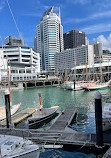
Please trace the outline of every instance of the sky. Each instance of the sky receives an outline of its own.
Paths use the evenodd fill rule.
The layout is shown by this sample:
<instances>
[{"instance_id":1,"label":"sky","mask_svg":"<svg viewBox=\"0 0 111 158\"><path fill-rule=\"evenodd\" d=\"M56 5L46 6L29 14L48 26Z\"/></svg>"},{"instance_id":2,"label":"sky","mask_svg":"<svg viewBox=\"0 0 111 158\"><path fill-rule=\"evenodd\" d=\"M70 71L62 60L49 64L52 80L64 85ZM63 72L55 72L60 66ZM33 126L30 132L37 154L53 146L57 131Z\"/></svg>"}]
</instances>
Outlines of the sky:
<instances>
[{"instance_id":1,"label":"sky","mask_svg":"<svg viewBox=\"0 0 111 158\"><path fill-rule=\"evenodd\" d=\"M34 36L36 36L36 25L38 25L43 14L47 9L53 6L54 6L54 10L58 15L59 9L60 6L61 16L61 23L63 26L63 31L64 33L72 30L78 30L86 32L86 36L89 40L89 44L90 43L98 41L103 43L103 49L107 49L111 50L111 0L0 0L0 45L4 44L5 42L5 38L8 36L19 36L19 34L23 37L24 43L24 45L34 47ZM10 10L11 7L11 12ZM12 15L13 12L13 17Z\"/></svg>"}]
</instances>

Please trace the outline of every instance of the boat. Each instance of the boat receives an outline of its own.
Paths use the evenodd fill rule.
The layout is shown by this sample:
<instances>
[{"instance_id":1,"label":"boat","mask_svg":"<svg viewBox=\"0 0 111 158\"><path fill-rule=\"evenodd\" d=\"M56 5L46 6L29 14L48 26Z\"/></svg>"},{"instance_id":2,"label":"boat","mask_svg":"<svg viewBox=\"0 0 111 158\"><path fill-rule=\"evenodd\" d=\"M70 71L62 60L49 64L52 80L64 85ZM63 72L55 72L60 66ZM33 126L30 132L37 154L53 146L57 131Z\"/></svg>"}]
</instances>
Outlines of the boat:
<instances>
[{"instance_id":1,"label":"boat","mask_svg":"<svg viewBox=\"0 0 111 158\"><path fill-rule=\"evenodd\" d=\"M21 104L23 101L17 104L12 106L12 99L11 95L10 82L9 72L8 63L8 56L7 59L7 66L8 80L9 91L10 97L10 103L11 115L15 114L19 108ZM6 118L6 110L5 106L0 106L0 121Z\"/></svg>"},{"instance_id":2,"label":"boat","mask_svg":"<svg viewBox=\"0 0 111 158\"><path fill-rule=\"evenodd\" d=\"M19 158L17 157L22 158L39 158L40 152L39 145L35 144L32 143L32 141L23 139L22 137L7 135L0 135L0 158Z\"/></svg>"},{"instance_id":3,"label":"boat","mask_svg":"<svg viewBox=\"0 0 111 158\"><path fill-rule=\"evenodd\" d=\"M94 81L92 82L90 82L83 84L80 85L82 89L84 89L86 91L98 90L108 88L108 83L103 83L102 80L102 69L100 66L100 78L101 82L100 83L96 82L95 81L94 67L93 65L93 75ZM86 76L88 82L87 68L86 66ZM86 65L87 67L87 62Z\"/></svg>"},{"instance_id":4,"label":"boat","mask_svg":"<svg viewBox=\"0 0 111 158\"><path fill-rule=\"evenodd\" d=\"M65 81L62 85L62 88L68 90L72 90L77 91L78 90L82 90L81 86L80 86L78 82L77 84L76 77L76 67L75 70L75 78L74 82L72 81L67 81L67 77L66 66L66 62L65 65Z\"/></svg>"},{"instance_id":5,"label":"boat","mask_svg":"<svg viewBox=\"0 0 111 158\"><path fill-rule=\"evenodd\" d=\"M6 118L6 111L5 106L1 106L0 109L0 121ZM22 102L21 102L17 104L12 106L11 111L11 115L15 114L19 108Z\"/></svg>"},{"instance_id":6,"label":"boat","mask_svg":"<svg viewBox=\"0 0 111 158\"><path fill-rule=\"evenodd\" d=\"M81 88L85 90L86 91L98 90L108 88L108 84L106 83L101 84L99 83L84 83L86 84L81 84Z\"/></svg>"},{"instance_id":7,"label":"boat","mask_svg":"<svg viewBox=\"0 0 111 158\"><path fill-rule=\"evenodd\" d=\"M111 128L111 103L104 103L104 107L102 115L103 131L110 130Z\"/></svg>"},{"instance_id":8,"label":"boat","mask_svg":"<svg viewBox=\"0 0 111 158\"><path fill-rule=\"evenodd\" d=\"M60 106L55 106L48 108L43 108L41 98L41 94L39 94L40 104L40 108L36 109L36 111L32 116L28 118L26 123L27 127L28 128L32 128L37 127L44 124L45 122L49 121L53 118L57 111L59 107Z\"/></svg>"}]
</instances>

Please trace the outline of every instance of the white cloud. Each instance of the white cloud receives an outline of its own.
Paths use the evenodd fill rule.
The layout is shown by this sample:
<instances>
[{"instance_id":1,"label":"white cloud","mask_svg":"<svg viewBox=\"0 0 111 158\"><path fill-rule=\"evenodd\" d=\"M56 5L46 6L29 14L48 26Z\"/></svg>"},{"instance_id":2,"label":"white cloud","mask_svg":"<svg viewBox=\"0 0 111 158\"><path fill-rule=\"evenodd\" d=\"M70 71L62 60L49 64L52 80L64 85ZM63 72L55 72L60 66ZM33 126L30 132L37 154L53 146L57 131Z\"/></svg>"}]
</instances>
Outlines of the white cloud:
<instances>
[{"instance_id":1,"label":"white cloud","mask_svg":"<svg viewBox=\"0 0 111 158\"><path fill-rule=\"evenodd\" d=\"M65 2L69 3L76 4L84 5L91 2L89 1L91 0L68 0Z\"/></svg>"},{"instance_id":2,"label":"white cloud","mask_svg":"<svg viewBox=\"0 0 111 158\"><path fill-rule=\"evenodd\" d=\"M103 49L107 49L111 51L111 34L109 34L109 36L107 38L103 36L105 35L101 35L97 37L97 41L101 42L103 45Z\"/></svg>"},{"instance_id":3,"label":"white cloud","mask_svg":"<svg viewBox=\"0 0 111 158\"><path fill-rule=\"evenodd\" d=\"M87 17L83 18L71 18L65 19L65 20L64 24L71 23L78 23L87 21L91 20L95 20L101 18L110 18L111 16L111 11L108 11L104 12L96 13Z\"/></svg>"},{"instance_id":4,"label":"white cloud","mask_svg":"<svg viewBox=\"0 0 111 158\"><path fill-rule=\"evenodd\" d=\"M104 32L111 31L111 23L106 24L108 23L105 23L101 24L91 25L87 27L80 29L85 32L87 33L85 34L91 34Z\"/></svg>"},{"instance_id":5,"label":"white cloud","mask_svg":"<svg viewBox=\"0 0 111 158\"><path fill-rule=\"evenodd\" d=\"M1 0L0 3L0 11L2 11L5 5L5 0Z\"/></svg>"}]
</instances>

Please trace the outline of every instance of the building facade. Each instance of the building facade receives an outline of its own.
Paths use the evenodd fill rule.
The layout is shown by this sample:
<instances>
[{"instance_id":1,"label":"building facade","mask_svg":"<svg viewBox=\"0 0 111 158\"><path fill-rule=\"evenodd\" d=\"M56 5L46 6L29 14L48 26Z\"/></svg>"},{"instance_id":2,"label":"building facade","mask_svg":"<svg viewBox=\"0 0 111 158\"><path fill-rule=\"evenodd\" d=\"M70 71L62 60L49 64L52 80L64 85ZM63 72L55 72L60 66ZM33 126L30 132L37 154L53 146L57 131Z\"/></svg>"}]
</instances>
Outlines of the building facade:
<instances>
[{"instance_id":1,"label":"building facade","mask_svg":"<svg viewBox=\"0 0 111 158\"><path fill-rule=\"evenodd\" d=\"M64 33L63 38L64 36L64 49L66 49L75 48L80 46L85 45L85 32L80 31L76 30L74 30Z\"/></svg>"},{"instance_id":2,"label":"building facade","mask_svg":"<svg viewBox=\"0 0 111 158\"><path fill-rule=\"evenodd\" d=\"M65 65L66 63L66 68L69 69L73 68L74 66L74 61L76 61L76 66L85 65L86 65L86 63L90 65L93 65L94 63L94 50L92 45L85 45L87 46L83 46L71 49L64 50L63 52L59 53L58 52L55 56L55 68L56 72L60 71L65 69Z\"/></svg>"},{"instance_id":3,"label":"building facade","mask_svg":"<svg viewBox=\"0 0 111 158\"><path fill-rule=\"evenodd\" d=\"M5 45L16 46L23 46L24 45L23 42L23 38L21 37L11 36L9 36L5 38Z\"/></svg>"},{"instance_id":4,"label":"building facade","mask_svg":"<svg viewBox=\"0 0 111 158\"><path fill-rule=\"evenodd\" d=\"M61 24L60 11L58 16L54 11L53 13L53 7L52 7L46 11L45 12L42 17L40 21L40 24L36 26L37 40L37 51L40 55L40 66L41 70L49 71L53 71L55 70L54 55L58 52L59 52L63 51L64 47L63 42L63 26Z\"/></svg>"}]
</instances>

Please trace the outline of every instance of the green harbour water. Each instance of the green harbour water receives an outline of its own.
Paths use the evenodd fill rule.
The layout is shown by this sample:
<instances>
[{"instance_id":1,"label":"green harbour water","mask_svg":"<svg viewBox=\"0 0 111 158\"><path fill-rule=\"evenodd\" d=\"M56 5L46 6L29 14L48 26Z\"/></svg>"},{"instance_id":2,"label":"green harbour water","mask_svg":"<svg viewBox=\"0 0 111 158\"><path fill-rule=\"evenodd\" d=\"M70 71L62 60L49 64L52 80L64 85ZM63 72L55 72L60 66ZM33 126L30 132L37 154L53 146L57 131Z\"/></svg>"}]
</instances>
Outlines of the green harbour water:
<instances>
[{"instance_id":1,"label":"green harbour water","mask_svg":"<svg viewBox=\"0 0 111 158\"><path fill-rule=\"evenodd\" d=\"M38 93L41 93L43 107L50 107L58 105L59 107L58 113L59 112L60 113L67 107L73 107L77 109L78 116L76 121L73 122L72 129L73 129L80 132L91 133L95 133L95 121L94 116L95 118L94 107L94 96L96 91L87 91L85 92L84 90L78 91L71 91L65 90L59 87L38 87L34 88L30 88L19 90L13 90L11 94L12 94L12 101L13 105L18 103L24 100L24 101L21 105L20 109L17 111L20 111L27 108L28 107L39 107L39 100ZM100 91L102 95L102 101L105 102L111 102L111 88L106 88L108 89L100 90ZM67 157L72 157L72 153L67 153L64 154L65 151L54 150L48 151L48 149L46 154L49 154L50 156L49 152L53 153L51 154L60 154L59 156L66 158L67 158L66 154L70 155ZM5 105L4 96L4 92L1 91L0 94L0 106ZM48 127L54 122L56 118L43 127L40 128L43 128ZM86 155L87 158L95 158L95 155L91 154L93 155ZM41 154L40 158L44 158L44 154L45 153ZM74 157L76 158L78 154L74 152L73 154L76 154ZM85 157L85 156L84 154L81 158ZM62 155L64 155L64 156L60 156Z\"/></svg>"}]
</instances>

